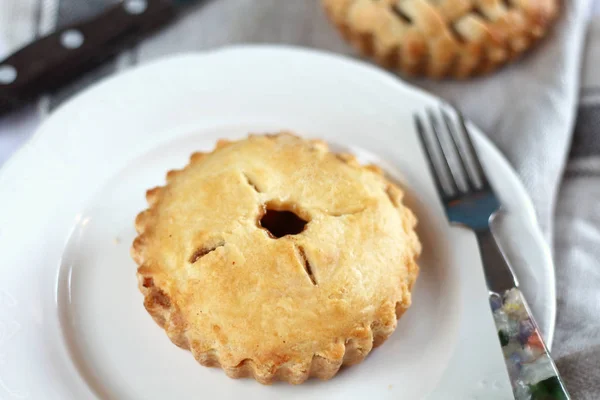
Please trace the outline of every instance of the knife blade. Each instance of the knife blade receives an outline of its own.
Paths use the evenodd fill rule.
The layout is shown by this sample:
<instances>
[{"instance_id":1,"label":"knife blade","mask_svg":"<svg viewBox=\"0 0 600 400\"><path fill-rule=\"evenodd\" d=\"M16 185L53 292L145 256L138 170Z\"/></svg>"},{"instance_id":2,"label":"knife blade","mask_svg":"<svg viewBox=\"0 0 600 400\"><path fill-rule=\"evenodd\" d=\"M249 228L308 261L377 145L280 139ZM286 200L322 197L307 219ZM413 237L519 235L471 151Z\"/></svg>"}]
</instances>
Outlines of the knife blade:
<instances>
[{"instance_id":1,"label":"knife blade","mask_svg":"<svg viewBox=\"0 0 600 400\"><path fill-rule=\"evenodd\" d=\"M120 3L112 6L93 18L63 28L37 40L15 52L0 63L0 116L19 107L42 94L50 92L66 84L86 72L98 66L124 49L135 44L158 28L175 18L180 7L193 2L189 0L125 0Z\"/></svg>"}]
</instances>

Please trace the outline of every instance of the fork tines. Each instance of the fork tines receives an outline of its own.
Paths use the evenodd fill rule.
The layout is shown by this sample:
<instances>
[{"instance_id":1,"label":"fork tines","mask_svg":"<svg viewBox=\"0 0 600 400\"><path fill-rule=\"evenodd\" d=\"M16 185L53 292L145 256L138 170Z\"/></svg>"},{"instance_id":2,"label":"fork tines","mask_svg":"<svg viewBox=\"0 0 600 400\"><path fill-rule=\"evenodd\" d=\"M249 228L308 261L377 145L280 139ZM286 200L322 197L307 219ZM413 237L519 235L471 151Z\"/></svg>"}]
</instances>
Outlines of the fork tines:
<instances>
[{"instance_id":1,"label":"fork tines","mask_svg":"<svg viewBox=\"0 0 600 400\"><path fill-rule=\"evenodd\" d=\"M426 119L415 113L415 123L421 142L427 153L427 158L439 192L446 201L457 197L462 193L474 193L491 190L487 179L470 136L463 116L456 110L452 110L453 117L445 106L440 106L437 112L430 108L426 110Z\"/></svg>"}]
</instances>

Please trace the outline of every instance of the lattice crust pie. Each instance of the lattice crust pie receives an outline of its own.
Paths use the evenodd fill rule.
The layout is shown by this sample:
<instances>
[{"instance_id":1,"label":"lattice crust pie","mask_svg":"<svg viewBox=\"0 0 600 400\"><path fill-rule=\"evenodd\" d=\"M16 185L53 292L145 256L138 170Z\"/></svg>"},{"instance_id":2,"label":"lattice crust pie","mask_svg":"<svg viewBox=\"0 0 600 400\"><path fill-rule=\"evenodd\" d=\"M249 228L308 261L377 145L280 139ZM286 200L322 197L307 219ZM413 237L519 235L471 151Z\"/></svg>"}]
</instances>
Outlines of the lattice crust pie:
<instances>
[{"instance_id":1,"label":"lattice crust pie","mask_svg":"<svg viewBox=\"0 0 600 400\"><path fill-rule=\"evenodd\" d=\"M367 56L372 57L383 66L412 75L424 75L432 77L451 77L462 78L487 73L519 56L545 35L558 10L558 0L323 0L327 14L345 38Z\"/></svg>"},{"instance_id":2,"label":"lattice crust pie","mask_svg":"<svg viewBox=\"0 0 600 400\"><path fill-rule=\"evenodd\" d=\"M342 365L356 364L391 335L399 318L411 304L411 290L418 273L416 258L420 252L420 244L414 231L416 218L402 203L403 192L373 166L362 166L350 155L333 155L324 142L304 140L287 133L253 137L235 142L221 141L212 153L194 153L185 169L168 172L166 186L152 189L146 193L150 208L137 215L136 226L139 235L133 243L132 254L138 265L139 288L145 296L144 306L175 344L191 351L196 359L205 366L219 366L231 377L253 377L265 385L279 379L297 384L312 376L324 379L333 377Z\"/></svg>"}]
</instances>

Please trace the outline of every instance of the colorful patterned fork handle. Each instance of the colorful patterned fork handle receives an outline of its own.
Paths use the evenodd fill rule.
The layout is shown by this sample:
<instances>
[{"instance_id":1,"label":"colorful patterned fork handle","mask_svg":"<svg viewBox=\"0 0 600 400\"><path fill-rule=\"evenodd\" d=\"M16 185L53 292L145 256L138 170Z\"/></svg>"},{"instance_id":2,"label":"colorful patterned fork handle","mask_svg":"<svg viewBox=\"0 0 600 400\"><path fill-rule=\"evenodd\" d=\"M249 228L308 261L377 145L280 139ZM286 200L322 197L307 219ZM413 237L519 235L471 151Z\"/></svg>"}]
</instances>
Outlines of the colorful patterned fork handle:
<instances>
[{"instance_id":1,"label":"colorful patterned fork handle","mask_svg":"<svg viewBox=\"0 0 600 400\"><path fill-rule=\"evenodd\" d=\"M497 293L490 293L490 302L505 360L516 400L570 400L569 396L545 345L537 326L530 316L529 309L520 289L514 288L505 292L501 295Z\"/></svg>"}]
</instances>

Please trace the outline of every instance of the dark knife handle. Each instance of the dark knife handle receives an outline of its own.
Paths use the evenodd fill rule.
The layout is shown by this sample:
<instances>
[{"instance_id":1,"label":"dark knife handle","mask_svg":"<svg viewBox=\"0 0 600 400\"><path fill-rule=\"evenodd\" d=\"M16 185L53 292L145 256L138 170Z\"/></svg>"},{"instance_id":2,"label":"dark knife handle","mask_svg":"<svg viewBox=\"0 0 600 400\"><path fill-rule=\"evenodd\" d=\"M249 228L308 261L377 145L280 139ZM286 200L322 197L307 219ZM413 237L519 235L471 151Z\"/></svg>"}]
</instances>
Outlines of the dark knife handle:
<instances>
[{"instance_id":1,"label":"dark knife handle","mask_svg":"<svg viewBox=\"0 0 600 400\"><path fill-rule=\"evenodd\" d=\"M19 50L0 63L0 114L9 111L42 94L53 90L67 83L83 73L97 66L123 49L133 44L175 15L175 8L173 0L127 0L109 8L101 14L91 19L62 29L38 40Z\"/></svg>"}]
</instances>

